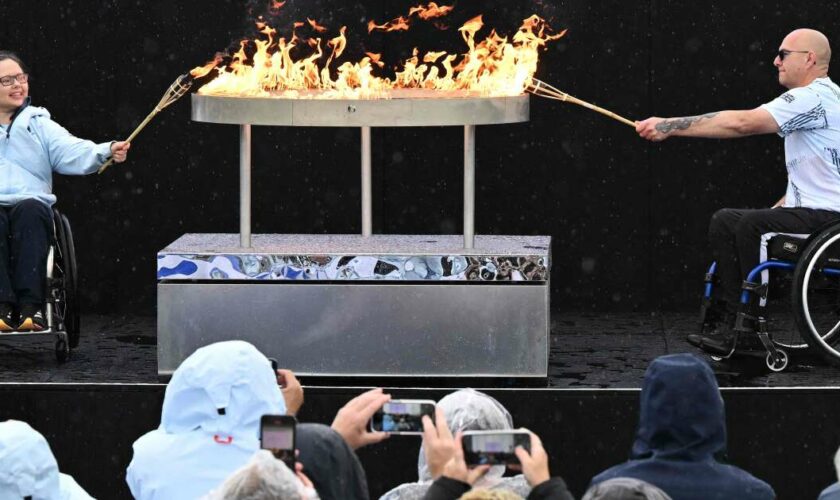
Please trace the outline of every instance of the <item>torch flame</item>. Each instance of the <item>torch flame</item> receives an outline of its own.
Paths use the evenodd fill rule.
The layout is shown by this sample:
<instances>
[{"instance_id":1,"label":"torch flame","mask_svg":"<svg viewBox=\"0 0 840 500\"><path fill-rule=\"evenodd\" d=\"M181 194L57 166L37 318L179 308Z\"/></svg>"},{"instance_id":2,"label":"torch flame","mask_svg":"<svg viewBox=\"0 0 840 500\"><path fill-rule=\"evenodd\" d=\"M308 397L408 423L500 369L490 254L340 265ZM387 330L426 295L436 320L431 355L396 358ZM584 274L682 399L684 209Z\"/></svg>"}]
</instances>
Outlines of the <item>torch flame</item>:
<instances>
[{"instance_id":1,"label":"torch flame","mask_svg":"<svg viewBox=\"0 0 840 500\"><path fill-rule=\"evenodd\" d=\"M199 66L194 68L190 71L190 75L194 78L201 78L207 75L223 61L222 55L217 53L213 60L203 66Z\"/></svg>"},{"instance_id":2,"label":"torch flame","mask_svg":"<svg viewBox=\"0 0 840 500\"><path fill-rule=\"evenodd\" d=\"M459 29L467 50L460 55L439 51L426 51L422 54L415 48L412 55L396 71L393 79L375 75L374 71L385 67L380 54L368 53L357 62L348 61L338 62L347 47L346 26L341 26L338 36L326 40L326 51L321 37L300 39L294 30L305 25L295 22L291 38L278 37L276 30L264 23L257 26L264 38L260 40L243 40L238 51L223 65L220 55L210 63L191 72L195 78L205 75L217 67L220 75L199 89L200 94L272 97L347 98L387 98L394 89L425 89L430 91L459 92L490 96L520 95L527 88L536 71L540 51L549 43L563 36L565 31L555 34L544 20L535 15L525 19L517 32L510 39L493 30L481 40L476 37L485 25L480 15L469 20ZM431 3L427 7L419 6L411 9L409 16L442 16L452 9ZM400 17L384 25L370 21L368 28L389 30L408 29L408 18ZM318 35L328 30L311 19L306 21ZM302 50L309 51L309 55L299 56Z\"/></svg>"}]
</instances>

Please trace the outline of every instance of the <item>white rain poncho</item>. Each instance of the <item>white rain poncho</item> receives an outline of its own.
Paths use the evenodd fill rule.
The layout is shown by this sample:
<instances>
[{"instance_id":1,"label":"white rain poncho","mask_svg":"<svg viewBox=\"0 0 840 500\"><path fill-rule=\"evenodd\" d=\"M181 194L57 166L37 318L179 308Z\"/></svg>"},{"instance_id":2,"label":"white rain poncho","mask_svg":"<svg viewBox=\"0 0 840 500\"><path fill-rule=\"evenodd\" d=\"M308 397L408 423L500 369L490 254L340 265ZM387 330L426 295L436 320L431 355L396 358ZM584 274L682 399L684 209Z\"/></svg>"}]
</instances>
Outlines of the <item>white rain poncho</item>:
<instances>
[{"instance_id":1,"label":"white rain poncho","mask_svg":"<svg viewBox=\"0 0 840 500\"><path fill-rule=\"evenodd\" d=\"M176 369L165 393L160 427L139 438L133 445L134 454L127 471L127 482L134 497L139 500L164 499L195 499L207 494L248 461L259 448L259 428L261 416L265 414L286 414L285 403L269 360L252 345L243 341L228 341L213 344L197 350Z\"/></svg>"},{"instance_id":2,"label":"white rain poncho","mask_svg":"<svg viewBox=\"0 0 840 500\"><path fill-rule=\"evenodd\" d=\"M454 436L457 431L478 430L513 430L513 421L509 412L494 398L473 389L463 389L450 394L441 399L436 405L442 409L449 427ZM418 461L418 482L400 485L383 495L379 500L407 500L422 499L433 479L426 463L424 450L421 445ZM510 490L526 498L531 489L523 475L504 478L505 466L493 466L474 486L475 488L500 489Z\"/></svg>"},{"instance_id":3,"label":"white rain poncho","mask_svg":"<svg viewBox=\"0 0 840 500\"><path fill-rule=\"evenodd\" d=\"M293 500L318 499L314 489L306 488L297 476L282 461L278 460L267 450L258 450L246 465L238 470L232 475L217 489L203 500Z\"/></svg>"},{"instance_id":4,"label":"white rain poncho","mask_svg":"<svg viewBox=\"0 0 840 500\"><path fill-rule=\"evenodd\" d=\"M0 500L19 500L28 496L36 500L87 500L92 498L70 476L60 473L55 459L45 438L25 422L9 420L0 424Z\"/></svg>"}]
</instances>

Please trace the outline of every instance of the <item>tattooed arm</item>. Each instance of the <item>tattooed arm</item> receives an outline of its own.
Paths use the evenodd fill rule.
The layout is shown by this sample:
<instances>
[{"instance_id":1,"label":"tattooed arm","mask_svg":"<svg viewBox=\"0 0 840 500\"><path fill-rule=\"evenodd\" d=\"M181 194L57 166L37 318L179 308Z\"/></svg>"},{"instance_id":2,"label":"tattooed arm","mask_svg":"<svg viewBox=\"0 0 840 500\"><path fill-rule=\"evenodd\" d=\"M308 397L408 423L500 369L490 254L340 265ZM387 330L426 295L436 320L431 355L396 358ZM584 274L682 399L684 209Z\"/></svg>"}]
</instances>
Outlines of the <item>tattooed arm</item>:
<instances>
[{"instance_id":1,"label":"tattooed arm","mask_svg":"<svg viewBox=\"0 0 840 500\"><path fill-rule=\"evenodd\" d=\"M636 129L641 137L653 141L660 141L672 136L700 137L705 138L734 138L752 135L773 133L778 132L778 126L769 112L761 108L750 110L741 110L714 112L696 116L675 118L661 118L653 117L637 123Z\"/></svg>"}]
</instances>

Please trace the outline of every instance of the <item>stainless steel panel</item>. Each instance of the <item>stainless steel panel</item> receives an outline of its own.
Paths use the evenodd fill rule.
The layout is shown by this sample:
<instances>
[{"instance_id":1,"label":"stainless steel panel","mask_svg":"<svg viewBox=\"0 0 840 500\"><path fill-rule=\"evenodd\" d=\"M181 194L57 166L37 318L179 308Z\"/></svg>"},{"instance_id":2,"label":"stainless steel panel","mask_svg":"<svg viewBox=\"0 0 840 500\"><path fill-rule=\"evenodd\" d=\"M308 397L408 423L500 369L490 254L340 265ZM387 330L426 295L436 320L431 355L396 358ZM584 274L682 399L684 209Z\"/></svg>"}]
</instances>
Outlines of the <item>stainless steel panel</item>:
<instances>
[{"instance_id":1,"label":"stainless steel panel","mask_svg":"<svg viewBox=\"0 0 840 500\"><path fill-rule=\"evenodd\" d=\"M246 124L276 126L374 127L429 126L456 126L513 123L529 121L529 96L525 94L516 96L496 97L399 97L388 99L305 99L238 97L191 94L193 121L227 124Z\"/></svg>"},{"instance_id":2,"label":"stainless steel panel","mask_svg":"<svg viewBox=\"0 0 840 500\"><path fill-rule=\"evenodd\" d=\"M495 376L546 377L549 340L549 285L496 285L254 284L158 283L158 372L169 375L194 349L218 341L243 338L297 373L307 375L454 376Z\"/></svg>"}]
</instances>

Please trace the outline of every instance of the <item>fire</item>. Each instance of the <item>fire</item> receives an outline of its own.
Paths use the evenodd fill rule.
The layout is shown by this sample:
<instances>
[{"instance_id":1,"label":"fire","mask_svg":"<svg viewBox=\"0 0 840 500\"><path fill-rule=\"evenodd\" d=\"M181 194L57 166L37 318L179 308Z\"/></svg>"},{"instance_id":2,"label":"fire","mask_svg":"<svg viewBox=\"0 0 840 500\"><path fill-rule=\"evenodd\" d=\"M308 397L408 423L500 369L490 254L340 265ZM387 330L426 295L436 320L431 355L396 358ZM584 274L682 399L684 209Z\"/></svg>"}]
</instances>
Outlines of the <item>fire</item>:
<instances>
[{"instance_id":1,"label":"fire","mask_svg":"<svg viewBox=\"0 0 840 500\"><path fill-rule=\"evenodd\" d=\"M420 51L415 48L411 57L400 65L392 79L375 74L385 66L380 54L368 52L358 61L339 61L347 45L346 26L341 27L337 36L327 39L321 37L329 31L314 20L294 23L291 38L278 37L276 30L262 21L257 25L263 39L242 40L239 49L224 66L220 57L209 63L192 71L194 77L205 75L214 68L218 68L218 76L198 90L202 94L240 96L301 98L346 98L355 99L388 98L395 89L423 89L427 91L467 92L474 95L499 96L522 94L536 71L540 52L547 44L563 36L565 31L555 34L543 19L534 15L524 20L517 32L510 38L492 30L482 39L476 36L484 27L483 16L475 16L458 29L467 48L463 54L452 54L440 51ZM384 25L369 21L374 29L408 29L410 18L430 19L448 14L453 8L432 3L425 7L421 4L409 10L409 17L400 17ZM297 30L311 28L313 34L311 38L300 37Z\"/></svg>"},{"instance_id":2,"label":"fire","mask_svg":"<svg viewBox=\"0 0 840 500\"><path fill-rule=\"evenodd\" d=\"M371 19L368 24L368 32L370 33L375 30L379 30L388 32L393 31L406 31L411 27L408 19L402 16L399 17L382 25L378 25Z\"/></svg>"},{"instance_id":3,"label":"fire","mask_svg":"<svg viewBox=\"0 0 840 500\"><path fill-rule=\"evenodd\" d=\"M416 12L421 19L426 20L447 15L451 11L453 10L453 6L439 6L434 2L430 2L427 7L423 7L422 4L411 8L409 12L409 16L414 15Z\"/></svg>"},{"instance_id":4,"label":"fire","mask_svg":"<svg viewBox=\"0 0 840 500\"><path fill-rule=\"evenodd\" d=\"M387 23L378 26L375 21L371 20L368 24L368 31L369 33L375 30L388 31L404 31L410 29L410 17L416 16L423 20L427 20L444 16L453 10L454 6L439 6L435 2L431 2L426 6L420 5L410 8L408 17L401 16Z\"/></svg>"}]
</instances>

